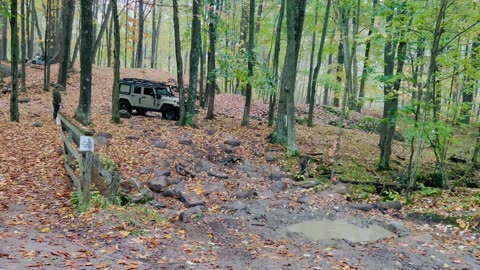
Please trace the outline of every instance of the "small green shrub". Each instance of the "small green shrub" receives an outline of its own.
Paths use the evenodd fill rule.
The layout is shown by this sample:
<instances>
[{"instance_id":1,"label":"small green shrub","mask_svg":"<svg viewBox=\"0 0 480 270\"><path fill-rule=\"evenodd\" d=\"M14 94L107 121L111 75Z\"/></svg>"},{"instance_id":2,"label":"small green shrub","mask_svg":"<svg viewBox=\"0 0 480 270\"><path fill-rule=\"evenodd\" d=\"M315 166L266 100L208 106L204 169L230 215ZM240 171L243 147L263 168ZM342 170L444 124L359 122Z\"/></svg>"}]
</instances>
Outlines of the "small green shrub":
<instances>
[{"instance_id":1,"label":"small green shrub","mask_svg":"<svg viewBox=\"0 0 480 270\"><path fill-rule=\"evenodd\" d=\"M480 192L477 193L472 196L472 201L474 205L480 205Z\"/></svg>"},{"instance_id":2,"label":"small green shrub","mask_svg":"<svg viewBox=\"0 0 480 270\"><path fill-rule=\"evenodd\" d=\"M442 190L438 188L436 188L425 186L422 185L419 191L418 190L418 194L420 194L423 196L429 197L433 197L438 196L442 194Z\"/></svg>"},{"instance_id":3,"label":"small green shrub","mask_svg":"<svg viewBox=\"0 0 480 270\"><path fill-rule=\"evenodd\" d=\"M98 156L100 163L104 168L104 169L108 170L113 169L118 169L118 165L109 157L105 155L100 153Z\"/></svg>"},{"instance_id":4,"label":"small green shrub","mask_svg":"<svg viewBox=\"0 0 480 270\"><path fill-rule=\"evenodd\" d=\"M302 125L306 125L308 120L307 118L296 118L295 121L296 123Z\"/></svg>"},{"instance_id":5,"label":"small green shrub","mask_svg":"<svg viewBox=\"0 0 480 270\"><path fill-rule=\"evenodd\" d=\"M80 200L79 195L77 191L75 191L72 195L70 201L74 209L75 209L80 212L85 212L92 208L98 208L105 209L110 205L112 204L109 200L104 197L97 191L93 191L90 193L90 197L88 202L81 205L80 204Z\"/></svg>"},{"instance_id":6,"label":"small green shrub","mask_svg":"<svg viewBox=\"0 0 480 270\"><path fill-rule=\"evenodd\" d=\"M397 201L401 199L401 195L398 193L399 192L386 190L382 192L383 200L384 201Z\"/></svg>"},{"instance_id":7,"label":"small green shrub","mask_svg":"<svg viewBox=\"0 0 480 270\"><path fill-rule=\"evenodd\" d=\"M361 121L356 125L358 129L368 132L375 133L379 133L380 123L381 120L375 117L368 116L364 116Z\"/></svg>"}]
</instances>

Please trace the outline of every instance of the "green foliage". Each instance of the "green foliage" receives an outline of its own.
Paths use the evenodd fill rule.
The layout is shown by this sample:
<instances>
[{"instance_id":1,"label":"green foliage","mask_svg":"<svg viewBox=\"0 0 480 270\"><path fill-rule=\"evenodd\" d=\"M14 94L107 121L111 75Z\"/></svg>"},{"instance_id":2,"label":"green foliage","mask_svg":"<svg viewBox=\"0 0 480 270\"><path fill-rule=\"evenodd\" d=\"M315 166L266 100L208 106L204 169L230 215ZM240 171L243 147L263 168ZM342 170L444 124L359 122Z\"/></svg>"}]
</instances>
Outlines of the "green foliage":
<instances>
[{"instance_id":1,"label":"green foliage","mask_svg":"<svg viewBox=\"0 0 480 270\"><path fill-rule=\"evenodd\" d=\"M439 196L442 194L442 190L439 188L435 188L421 185L420 190L416 192L416 193L426 197L434 197Z\"/></svg>"},{"instance_id":2,"label":"green foliage","mask_svg":"<svg viewBox=\"0 0 480 270\"><path fill-rule=\"evenodd\" d=\"M287 151L286 153L286 157L289 158L296 157L300 156L300 151L297 150L293 152Z\"/></svg>"},{"instance_id":3,"label":"green foliage","mask_svg":"<svg viewBox=\"0 0 480 270\"><path fill-rule=\"evenodd\" d=\"M381 120L375 117L370 116L366 116L362 118L356 125L358 129L368 132L377 133L379 132L380 124L380 122Z\"/></svg>"},{"instance_id":4,"label":"green foliage","mask_svg":"<svg viewBox=\"0 0 480 270\"><path fill-rule=\"evenodd\" d=\"M235 53L226 48L217 54L217 65L216 75L228 81L238 80L240 84L240 88L245 88L248 82L252 85L252 88L256 90L258 96L263 96L277 91L277 87L272 69L254 52L251 56ZM248 60L253 60L254 64L254 70L253 75L250 79L248 76Z\"/></svg>"},{"instance_id":5,"label":"green foliage","mask_svg":"<svg viewBox=\"0 0 480 270\"><path fill-rule=\"evenodd\" d=\"M471 199L474 206L475 205L480 206L480 192L479 192L475 194L474 194Z\"/></svg>"},{"instance_id":6,"label":"green foliage","mask_svg":"<svg viewBox=\"0 0 480 270\"><path fill-rule=\"evenodd\" d=\"M305 175L298 173L296 173L294 177L294 179L297 181L301 181L299 182L304 181L306 180L306 179Z\"/></svg>"},{"instance_id":7,"label":"green foliage","mask_svg":"<svg viewBox=\"0 0 480 270\"><path fill-rule=\"evenodd\" d=\"M273 131L267 138L269 142L273 144L277 144L286 145L287 143L287 137L286 137L279 133L275 131Z\"/></svg>"},{"instance_id":8,"label":"green foliage","mask_svg":"<svg viewBox=\"0 0 480 270\"><path fill-rule=\"evenodd\" d=\"M104 169L108 170L113 169L118 170L119 168L117 164L109 157L101 153L98 156L100 163L103 167Z\"/></svg>"},{"instance_id":9,"label":"green foliage","mask_svg":"<svg viewBox=\"0 0 480 270\"><path fill-rule=\"evenodd\" d=\"M78 192L74 191L72 195L70 201L74 209L75 209L79 212L86 212L92 208L96 208L105 209L110 205L112 204L109 200L104 197L97 191L92 191L90 194L90 198L88 202L81 205L80 204L80 198Z\"/></svg>"},{"instance_id":10,"label":"green foliage","mask_svg":"<svg viewBox=\"0 0 480 270\"><path fill-rule=\"evenodd\" d=\"M359 200L367 200L369 199L371 194L377 194L377 190L375 186L373 185L363 184L361 185L353 185L352 188L352 193L350 196L351 199L356 201Z\"/></svg>"},{"instance_id":11,"label":"green foliage","mask_svg":"<svg viewBox=\"0 0 480 270\"><path fill-rule=\"evenodd\" d=\"M296 118L295 121L296 123L302 125L306 125L308 120L307 118Z\"/></svg>"},{"instance_id":12,"label":"green foliage","mask_svg":"<svg viewBox=\"0 0 480 270\"><path fill-rule=\"evenodd\" d=\"M116 209L119 211L113 212L119 222L135 228L142 228L146 222L164 223L168 221L161 217L157 211L151 208L142 205L136 206Z\"/></svg>"},{"instance_id":13,"label":"green foliage","mask_svg":"<svg viewBox=\"0 0 480 270\"><path fill-rule=\"evenodd\" d=\"M135 229L130 231L130 236L137 237L146 235L146 231L142 230L143 229L139 229L137 230Z\"/></svg>"},{"instance_id":14,"label":"green foliage","mask_svg":"<svg viewBox=\"0 0 480 270\"><path fill-rule=\"evenodd\" d=\"M401 195L398 192L394 191L386 190L382 192L382 196L383 196L382 200L385 201L397 201L401 199Z\"/></svg>"},{"instance_id":15,"label":"green foliage","mask_svg":"<svg viewBox=\"0 0 480 270\"><path fill-rule=\"evenodd\" d=\"M350 180L360 181L361 182L365 181L366 182L375 180L375 176L371 174L363 164L357 164L353 161L341 160L338 165L338 171L342 173L342 178Z\"/></svg>"},{"instance_id":16,"label":"green foliage","mask_svg":"<svg viewBox=\"0 0 480 270\"><path fill-rule=\"evenodd\" d=\"M442 177L440 173L430 173L426 174L419 174L416 179L418 183L422 184L424 186L438 188L442 187Z\"/></svg>"}]
</instances>

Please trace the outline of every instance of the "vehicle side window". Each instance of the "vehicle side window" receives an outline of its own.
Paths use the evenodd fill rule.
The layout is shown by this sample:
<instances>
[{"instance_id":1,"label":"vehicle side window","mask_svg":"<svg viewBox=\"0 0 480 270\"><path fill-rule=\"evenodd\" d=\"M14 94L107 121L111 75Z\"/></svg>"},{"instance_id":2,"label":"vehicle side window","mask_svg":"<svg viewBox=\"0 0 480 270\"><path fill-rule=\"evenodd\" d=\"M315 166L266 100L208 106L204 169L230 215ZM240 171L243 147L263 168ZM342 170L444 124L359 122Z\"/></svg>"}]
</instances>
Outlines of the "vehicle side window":
<instances>
[{"instance_id":1,"label":"vehicle side window","mask_svg":"<svg viewBox=\"0 0 480 270\"><path fill-rule=\"evenodd\" d=\"M137 86L134 88L134 94L141 94L141 87Z\"/></svg>"},{"instance_id":2,"label":"vehicle side window","mask_svg":"<svg viewBox=\"0 0 480 270\"><path fill-rule=\"evenodd\" d=\"M126 94L126 95L130 94L130 87L129 85L121 84L120 87L120 93L122 94Z\"/></svg>"},{"instance_id":3,"label":"vehicle side window","mask_svg":"<svg viewBox=\"0 0 480 270\"><path fill-rule=\"evenodd\" d=\"M144 88L144 95L147 95L154 96L154 92L152 88Z\"/></svg>"}]
</instances>

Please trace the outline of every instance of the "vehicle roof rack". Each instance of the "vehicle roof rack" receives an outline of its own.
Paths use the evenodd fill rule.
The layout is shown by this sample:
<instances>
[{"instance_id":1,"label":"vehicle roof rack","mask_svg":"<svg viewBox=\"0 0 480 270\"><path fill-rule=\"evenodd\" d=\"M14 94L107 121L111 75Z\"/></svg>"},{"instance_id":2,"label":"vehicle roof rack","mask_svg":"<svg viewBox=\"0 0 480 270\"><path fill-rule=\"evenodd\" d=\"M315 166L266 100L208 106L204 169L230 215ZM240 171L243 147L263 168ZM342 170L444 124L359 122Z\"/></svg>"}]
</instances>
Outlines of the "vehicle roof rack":
<instances>
[{"instance_id":1,"label":"vehicle roof rack","mask_svg":"<svg viewBox=\"0 0 480 270\"><path fill-rule=\"evenodd\" d=\"M120 81L126 82L139 83L144 83L149 84L147 83L153 84L168 85L164 82L160 81L156 81L144 79L134 78L124 78Z\"/></svg>"}]
</instances>

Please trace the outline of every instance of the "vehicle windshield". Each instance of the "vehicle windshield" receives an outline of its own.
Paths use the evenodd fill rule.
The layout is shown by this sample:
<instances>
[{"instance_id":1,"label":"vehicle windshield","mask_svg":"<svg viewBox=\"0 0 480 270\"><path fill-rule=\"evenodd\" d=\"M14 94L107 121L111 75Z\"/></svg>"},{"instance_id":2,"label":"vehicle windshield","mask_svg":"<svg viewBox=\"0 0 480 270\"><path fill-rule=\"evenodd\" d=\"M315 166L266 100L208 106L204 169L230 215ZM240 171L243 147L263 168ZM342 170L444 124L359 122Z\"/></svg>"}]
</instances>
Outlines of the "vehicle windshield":
<instances>
[{"instance_id":1,"label":"vehicle windshield","mask_svg":"<svg viewBox=\"0 0 480 270\"><path fill-rule=\"evenodd\" d=\"M156 92L157 96L173 96L173 95L169 90L167 87L163 87L159 88L156 88Z\"/></svg>"}]
</instances>

